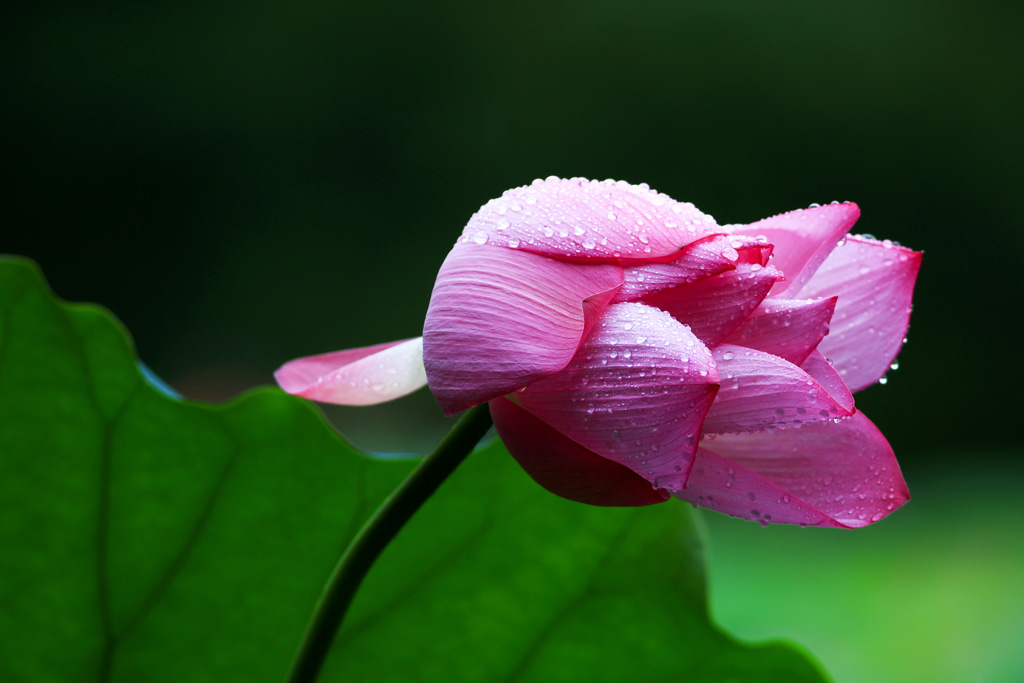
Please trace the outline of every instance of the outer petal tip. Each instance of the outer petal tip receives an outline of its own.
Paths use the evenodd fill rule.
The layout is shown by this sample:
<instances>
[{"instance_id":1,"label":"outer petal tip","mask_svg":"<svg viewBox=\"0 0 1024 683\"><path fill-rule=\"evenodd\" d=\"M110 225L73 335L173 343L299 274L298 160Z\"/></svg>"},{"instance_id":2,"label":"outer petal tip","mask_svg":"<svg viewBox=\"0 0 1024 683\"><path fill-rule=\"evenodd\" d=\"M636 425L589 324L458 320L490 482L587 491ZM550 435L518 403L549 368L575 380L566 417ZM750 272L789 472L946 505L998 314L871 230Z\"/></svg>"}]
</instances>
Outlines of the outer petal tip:
<instances>
[{"instance_id":1,"label":"outer petal tip","mask_svg":"<svg viewBox=\"0 0 1024 683\"><path fill-rule=\"evenodd\" d=\"M901 348L909 324L912 296L923 253L913 251L888 240L880 240L852 234L825 261L800 292L801 296L838 296L835 312L830 323L830 330L819 346L819 350L832 361L851 390L858 391L878 381L887 371Z\"/></svg>"},{"instance_id":2,"label":"outer petal tip","mask_svg":"<svg viewBox=\"0 0 1024 683\"><path fill-rule=\"evenodd\" d=\"M284 391L316 401L344 405L370 405L385 402L405 395L427 384L422 355L422 337L413 339L301 358L286 363L275 372L275 379Z\"/></svg>"},{"instance_id":3,"label":"outer petal tip","mask_svg":"<svg viewBox=\"0 0 1024 683\"><path fill-rule=\"evenodd\" d=\"M736 232L750 236L763 235L775 246L773 265L784 273L785 279L777 283L773 290L773 296L789 289L798 290L810 277L857 221L860 215L859 207L853 202L829 204L792 211L767 218L745 226L732 226Z\"/></svg>"}]
</instances>

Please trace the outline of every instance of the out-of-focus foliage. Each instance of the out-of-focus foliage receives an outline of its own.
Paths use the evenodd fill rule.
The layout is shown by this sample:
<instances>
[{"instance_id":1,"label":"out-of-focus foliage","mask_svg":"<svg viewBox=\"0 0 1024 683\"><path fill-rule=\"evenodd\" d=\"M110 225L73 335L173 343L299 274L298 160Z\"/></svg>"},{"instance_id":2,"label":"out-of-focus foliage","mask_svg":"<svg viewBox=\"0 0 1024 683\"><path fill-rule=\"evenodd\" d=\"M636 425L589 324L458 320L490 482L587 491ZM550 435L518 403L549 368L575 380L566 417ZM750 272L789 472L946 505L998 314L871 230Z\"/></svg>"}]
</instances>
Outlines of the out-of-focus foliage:
<instances>
[{"instance_id":1,"label":"out-of-focus foliage","mask_svg":"<svg viewBox=\"0 0 1024 683\"><path fill-rule=\"evenodd\" d=\"M0 208L5 250L37 258L65 296L110 304L136 334L142 359L188 396L225 396L268 380L274 366L293 357L417 335L439 263L473 210L503 190L551 174L618 178L650 185L728 222L743 222L817 202L854 199L865 212L857 230L889 237L926 252L909 340L889 384L857 396L860 405L892 440L910 475L933 466L935 445L1015 442L1020 373L998 353L1016 345L1004 302L1024 299L1021 277L999 259L1024 247L1018 212L1024 139L1024 89L1018 87L1024 56L1024 3L896 0L678 2L674 0L527 2L253 2L85 3L58 0L12 6L0 24L5 68L2 143L10 177ZM372 436L400 419L421 432L438 412L425 395L400 406L342 414L354 434ZM986 400L965 402L948 398L972 394L983 377ZM970 361L966 372L952 372L950 352ZM396 448L416 439L392 427Z\"/></svg>"},{"instance_id":2,"label":"out-of-focus foliage","mask_svg":"<svg viewBox=\"0 0 1024 683\"><path fill-rule=\"evenodd\" d=\"M1021 467L942 472L917 483L912 502L882 523L847 535L774 525L765 529L720 515L705 515L710 532L711 604L721 624L746 639L783 635L809 646L839 683L903 683L907 681L1016 681L1024 679L1024 592L1019 588L1024 571L1024 518L1019 511ZM981 463L1024 461L1024 449L992 455L983 450L961 450L960 459ZM751 548L757 548L757 561L750 562Z\"/></svg>"},{"instance_id":3,"label":"out-of-focus foliage","mask_svg":"<svg viewBox=\"0 0 1024 683\"><path fill-rule=\"evenodd\" d=\"M0 679L7 681L281 681L322 584L346 542L411 466L409 461L378 461L362 456L336 436L308 403L274 390L258 390L222 407L179 401L149 385L138 372L125 331L98 307L61 305L48 294L37 271L24 261L0 261L0 548ZM822 681L808 657L786 645L742 646L714 627L707 618L701 545L696 517L681 504L611 510L578 505L552 496L529 480L497 441L475 453L404 530L368 577L324 671L323 681L488 681L761 680Z\"/></svg>"}]
</instances>

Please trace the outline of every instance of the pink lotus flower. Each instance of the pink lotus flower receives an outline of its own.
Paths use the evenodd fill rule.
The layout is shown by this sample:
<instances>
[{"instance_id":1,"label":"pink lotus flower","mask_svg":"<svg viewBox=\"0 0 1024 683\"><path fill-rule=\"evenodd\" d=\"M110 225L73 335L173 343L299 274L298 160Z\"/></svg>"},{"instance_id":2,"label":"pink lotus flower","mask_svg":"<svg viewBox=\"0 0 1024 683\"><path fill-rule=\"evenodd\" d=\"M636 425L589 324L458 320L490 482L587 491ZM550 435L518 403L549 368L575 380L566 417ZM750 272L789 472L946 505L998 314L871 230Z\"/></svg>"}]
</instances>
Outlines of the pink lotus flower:
<instances>
[{"instance_id":1,"label":"pink lotus flower","mask_svg":"<svg viewBox=\"0 0 1024 683\"><path fill-rule=\"evenodd\" d=\"M877 428L855 408L851 393L877 382L889 368L904 341L921 254L887 241L847 234L860 215L855 203L814 206L744 225L718 225L712 217L650 189L621 182L547 178L488 202L473 216L439 271L421 338L296 360L280 368L276 379L285 390L314 400L355 405L392 399L427 383L447 415L488 401L497 430L511 454L538 483L562 497L597 505L646 505L674 497L732 515L760 521L854 528L878 521L910 498L891 448Z\"/></svg>"}]
</instances>

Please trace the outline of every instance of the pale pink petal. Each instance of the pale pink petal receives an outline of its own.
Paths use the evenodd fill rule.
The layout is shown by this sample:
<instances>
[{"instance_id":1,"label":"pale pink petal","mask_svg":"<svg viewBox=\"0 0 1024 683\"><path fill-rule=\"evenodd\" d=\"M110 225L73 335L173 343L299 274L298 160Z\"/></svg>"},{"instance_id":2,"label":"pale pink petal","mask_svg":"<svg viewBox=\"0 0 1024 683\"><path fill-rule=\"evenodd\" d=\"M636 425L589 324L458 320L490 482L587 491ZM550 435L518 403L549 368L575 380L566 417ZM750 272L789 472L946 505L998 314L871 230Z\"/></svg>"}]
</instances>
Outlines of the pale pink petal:
<instances>
[{"instance_id":1,"label":"pale pink petal","mask_svg":"<svg viewBox=\"0 0 1024 683\"><path fill-rule=\"evenodd\" d=\"M908 327L913 289L921 261L922 254L886 241L879 241L861 236L851 236L835 250L800 291L801 296L839 296L829 333L818 347L833 363L846 383L855 392L878 381L886 372L901 348Z\"/></svg>"},{"instance_id":2,"label":"pale pink petal","mask_svg":"<svg viewBox=\"0 0 1024 683\"><path fill-rule=\"evenodd\" d=\"M680 495L691 502L739 516L760 521L829 526L860 527L880 520L909 500L909 493L892 450L883 435L862 413L858 413L837 423L825 421L798 428L756 434L724 435L703 442L687 487ZM705 459L705 451L711 448L718 457ZM814 511L821 512L821 517L815 520Z\"/></svg>"},{"instance_id":3,"label":"pale pink petal","mask_svg":"<svg viewBox=\"0 0 1024 683\"><path fill-rule=\"evenodd\" d=\"M725 343L749 347L771 353L799 366L818 345L829 331L829 324L836 302L836 297L822 299L794 300L769 298L764 300L749 318L725 339Z\"/></svg>"},{"instance_id":4,"label":"pale pink petal","mask_svg":"<svg viewBox=\"0 0 1024 683\"><path fill-rule=\"evenodd\" d=\"M724 339L755 311L780 275L773 267L763 267L758 264L740 263L734 269L693 283L662 291L643 298L643 302L668 312L681 322L689 326L697 336L709 346L717 344Z\"/></svg>"},{"instance_id":5,"label":"pale pink petal","mask_svg":"<svg viewBox=\"0 0 1024 683\"><path fill-rule=\"evenodd\" d=\"M798 426L809 422L850 416L852 409L843 395L838 400L823 386L804 370L789 362L771 354L743 347L724 344L712 349L719 373L721 387L704 423L704 433L748 432Z\"/></svg>"},{"instance_id":6,"label":"pale pink petal","mask_svg":"<svg viewBox=\"0 0 1024 683\"><path fill-rule=\"evenodd\" d=\"M711 235L688 244L679 252L679 256L672 261L664 263L649 263L624 269L624 282L613 302L636 301L647 295L684 284L689 284L735 268L740 256L739 252L733 247L728 235Z\"/></svg>"},{"instance_id":7,"label":"pale pink petal","mask_svg":"<svg viewBox=\"0 0 1024 683\"><path fill-rule=\"evenodd\" d=\"M588 327L615 293L622 280L622 269L616 265L575 265L523 251L485 245L459 243L450 252L438 274L424 325L424 359L430 388L446 414L452 414L510 392L563 369L572 359Z\"/></svg>"},{"instance_id":8,"label":"pale pink petal","mask_svg":"<svg viewBox=\"0 0 1024 683\"><path fill-rule=\"evenodd\" d=\"M551 177L527 186L511 189L485 205L471 217L460 238L461 242L510 247L557 258L593 261L646 260L668 257L690 242L719 230L713 218L701 212L691 204L678 202L643 185L632 185L619 181L593 181L581 178L563 179Z\"/></svg>"},{"instance_id":9,"label":"pale pink petal","mask_svg":"<svg viewBox=\"0 0 1024 683\"><path fill-rule=\"evenodd\" d=\"M700 436L703 419L717 389L717 375L710 352L690 330L662 311L635 302L610 305L567 369L529 386L514 395L524 408L587 449L630 468L658 488L679 489L685 481Z\"/></svg>"},{"instance_id":10,"label":"pale pink petal","mask_svg":"<svg viewBox=\"0 0 1024 683\"><path fill-rule=\"evenodd\" d=\"M496 398L489 403L495 426L506 448L529 475L539 484L550 492L573 501L602 506L641 506L664 502L668 496L658 492L650 483L628 468L596 454L570 439L506 398Z\"/></svg>"},{"instance_id":11,"label":"pale pink petal","mask_svg":"<svg viewBox=\"0 0 1024 683\"><path fill-rule=\"evenodd\" d=\"M858 219L861 212L855 203L842 203L797 210L767 218L748 225L728 226L735 233L750 236L764 236L775 248L772 265L783 273L785 280L777 283L772 291L772 296L778 296L784 291L795 292L807 281Z\"/></svg>"},{"instance_id":12,"label":"pale pink petal","mask_svg":"<svg viewBox=\"0 0 1024 683\"><path fill-rule=\"evenodd\" d=\"M289 393L322 402L346 405L369 405L388 401L410 393L426 384L427 380L424 370L422 337L407 340L301 358L288 362L276 371L275 377L280 387Z\"/></svg>"}]
</instances>

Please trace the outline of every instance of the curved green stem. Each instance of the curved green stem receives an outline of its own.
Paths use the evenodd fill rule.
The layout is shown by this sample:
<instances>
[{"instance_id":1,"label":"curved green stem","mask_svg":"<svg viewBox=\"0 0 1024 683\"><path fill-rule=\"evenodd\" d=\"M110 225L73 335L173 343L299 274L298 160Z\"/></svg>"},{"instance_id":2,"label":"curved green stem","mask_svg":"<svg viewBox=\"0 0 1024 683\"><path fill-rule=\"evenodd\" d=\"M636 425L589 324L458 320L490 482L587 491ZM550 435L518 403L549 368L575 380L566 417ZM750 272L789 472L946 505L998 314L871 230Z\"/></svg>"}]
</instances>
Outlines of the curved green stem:
<instances>
[{"instance_id":1,"label":"curved green stem","mask_svg":"<svg viewBox=\"0 0 1024 683\"><path fill-rule=\"evenodd\" d=\"M311 683L316 680L350 604L364 577L379 555L405 524L467 456L492 425L487 403L468 410L432 454L426 457L370 518L350 543L325 585L287 679L288 683Z\"/></svg>"}]
</instances>

